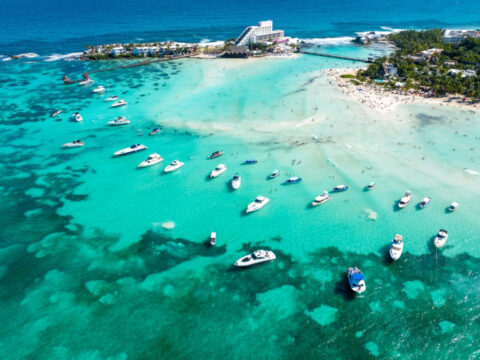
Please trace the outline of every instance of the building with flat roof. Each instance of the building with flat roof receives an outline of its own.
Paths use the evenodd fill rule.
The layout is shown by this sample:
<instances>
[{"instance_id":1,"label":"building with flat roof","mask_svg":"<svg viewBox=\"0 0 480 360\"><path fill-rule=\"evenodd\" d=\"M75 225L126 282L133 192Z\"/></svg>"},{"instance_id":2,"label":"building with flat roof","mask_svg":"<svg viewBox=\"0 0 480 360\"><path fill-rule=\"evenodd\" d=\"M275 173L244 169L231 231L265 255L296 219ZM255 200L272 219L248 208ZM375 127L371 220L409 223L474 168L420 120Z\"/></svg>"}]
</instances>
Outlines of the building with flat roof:
<instances>
[{"instance_id":1,"label":"building with flat roof","mask_svg":"<svg viewBox=\"0 0 480 360\"><path fill-rule=\"evenodd\" d=\"M460 42L466 38L469 37L480 38L480 32L475 30L445 30L442 39L443 42L448 43L456 43Z\"/></svg>"},{"instance_id":2,"label":"building with flat roof","mask_svg":"<svg viewBox=\"0 0 480 360\"><path fill-rule=\"evenodd\" d=\"M251 43L268 42L272 42L276 40L282 39L284 36L284 30L273 30L273 22L270 20L260 22L255 26L248 26L240 35L235 42L235 46L247 46Z\"/></svg>"}]
</instances>

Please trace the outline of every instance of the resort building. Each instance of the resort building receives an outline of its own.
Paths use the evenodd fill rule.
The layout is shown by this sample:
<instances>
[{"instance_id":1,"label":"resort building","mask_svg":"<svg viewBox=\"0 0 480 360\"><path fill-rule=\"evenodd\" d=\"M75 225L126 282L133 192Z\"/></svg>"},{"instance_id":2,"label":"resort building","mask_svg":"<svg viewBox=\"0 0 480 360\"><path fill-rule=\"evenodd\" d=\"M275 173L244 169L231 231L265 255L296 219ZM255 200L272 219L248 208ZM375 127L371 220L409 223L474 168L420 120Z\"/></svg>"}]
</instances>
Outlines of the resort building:
<instances>
[{"instance_id":1,"label":"resort building","mask_svg":"<svg viewBox=\"0 0 480 360\"><path fill-rule=\"evenodd\" d=\"M122 46L118 47L113 47L111 52L112 56L116 57L117 56L122 55L126 53L126 49Z\"/></svg>"},{"instance_id":2,"label":"resort building","mask_svg":"<svg viewBox=\"0 0 480 360\"><path fill-rule=\"evenodd\" d=\"M464 70L454 69L450 69L447 74L450 75L455 75L453 76L460 74L462 78L469 77L474 77L477 75L475 70Z\"/></svg>"},{"instance_id":3,"label":"resort building","mask_svg":"<svg viewBox=\"0 0 480 360\"><path fill-rule=\"evenodd\" d=\"M247 46L251 43L270 42L277 40L279 40L284 37L284 30L273 30L273 22L270 20L260 22L255 26L248 26L240 35L235 42L235 46Z\"/></svg>"},{"instance_id":4,"label":"resort building","mask_svg":"<svg viewBox=\"0 0 480 360\"><path fill-rule=\"evenodd\" d=\"M430 48L432 49L425 50L420 52L420 56L422 56L426 59L424 60L429 60L432 56L436 54L440 54L443 50L444 49L434 48Z\"/></svg>"},{"instance_id":5,"label":"resort building","mask_svg":"<svg viewBox=\"0 0 480 360\"><path fill-rule=\"evenodd\" d=\"M160 48L161 47L155 46L150 46L152 47L146 46L142 46L144 47L134 47L132 54L135 56L151 56L159 52Z\"/></svg>"},{"instance_id":6,"label":"resort building","mask_svg":"<svg viewBox=\"0 0 480 360\"><path fill-rule=\"evenodd\" d=\"M448 43L457 43L462 41L463 40L468 37L480 38L480 33L479 31L471 30L445 30L445 31L442 38L443 42Z\"/></svg>"}]
</instances>

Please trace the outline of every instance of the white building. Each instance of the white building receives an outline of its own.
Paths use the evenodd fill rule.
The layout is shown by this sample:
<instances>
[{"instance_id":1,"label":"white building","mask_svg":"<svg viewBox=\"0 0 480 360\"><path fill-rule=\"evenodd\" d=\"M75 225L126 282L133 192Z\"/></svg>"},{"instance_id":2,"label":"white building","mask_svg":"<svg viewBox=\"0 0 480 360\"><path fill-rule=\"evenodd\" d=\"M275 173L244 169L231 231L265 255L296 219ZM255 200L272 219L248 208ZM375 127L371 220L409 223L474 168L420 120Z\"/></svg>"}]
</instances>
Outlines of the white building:
<instances>
[{"instance_id":1,"label":"white building","mask_svg":"<svg viewBox=\"0 0 480 360\"><path fill-rule=\"evenodd\" d=\"M260 22L255 26L248 26L240 35L235 42L235 46L246 46L251 43L268 42L272 42L276 40L280 39L284 37L284 30L273 30L273 22L270 20Z\"/></svg>"},{"instance_id":2,"label":"white building","mask_svg":"<svg viewBox=\"0 0 480 360\"><path fill-rule=\"evenodd\" d=\"M456 43L460 42L465 39L465 38L470 37L480 38L480 34L478 31L472 30L445 30L445 31L442 38L443 42L448 43Z\"/></svg>"},{"instance_id":3,"label":"white building","mask_svg":"<svg viewBox=\"0 0 480 360\"><path fill-rule=\"evenodd\" d=\"M476 75L476 71L474 70L464 70L454 69L450 69L447 74L450 75L454 75L461 74L462 79L463 78L468 77L475 77Z\"/></svg>"},{"instance_id":4,"label":"white building","mask_svg":"<svg viewBox=\"0 0 480 360\"><path fill-rule=\"evenodd\" d=\"M121 55L126 53L126 49L122 46L120 47L113 47L111 53L114 57L117 56Z\"/></svg>"},{"instance_id":5,"label":"white building","mask_svg":"<svg viewBox=\"0 0 480 360\"><path fill-rule=\"evenodd\" d=\"M155 54L159 52L160 48L157 46L145 46L141 47L135 47L133 50L132 54L136 56L150 56Z\"/></svg>"}]
</instances>

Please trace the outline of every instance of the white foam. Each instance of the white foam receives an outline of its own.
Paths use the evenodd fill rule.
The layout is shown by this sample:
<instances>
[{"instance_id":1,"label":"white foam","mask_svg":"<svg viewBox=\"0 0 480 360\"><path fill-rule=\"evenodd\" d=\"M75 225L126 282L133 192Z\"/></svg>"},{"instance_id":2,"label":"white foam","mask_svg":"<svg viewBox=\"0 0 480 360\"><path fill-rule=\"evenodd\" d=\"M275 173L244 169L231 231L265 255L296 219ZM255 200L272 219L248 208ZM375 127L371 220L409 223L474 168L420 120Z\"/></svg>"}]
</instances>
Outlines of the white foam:
<instances>
[{"instance_id":1,"label":"white foam","mask_svg":"<svg viewBox=\"0 0 480 360\"><path fill-rule=\"evenodd\" d=\"M342 36L344 37L323 38L300 39L300 41L303 41L307 43L318 45L332 45L349 44L356 38L347 36Z\"/></svg>"},{"instance_id":2,"label":"white foam","mask_svg":"<svg viewBox=\"0 0 480 360\"><path fill-rule=\"evenodd\" d=\"M76 58L80 57L82 54L82 52L74 52L76 53L62 54L54 54L47 56L46 56L44 61L49 62L61 60L65 60L69 59Z\"/></svg>"},{"instance_id":3,"label":"white foam","mask_svg":"<svg viewBox=\"0 0 480 360\"><path fill-rule=\"evenodd\" d=\"M475 175L476 176L480 175L480 173L476 171L466 168L467 169L464 169L465 172L471 175Z\"/></svg>"},{"instance_id":4,"label":"white foam","mask_svg":"<svg viewBox=\"0 0 480 360\"><path fill-rule=\"evenodd\" d=\"M197 45L200 47L207 47L205 46L213 47L217 47L222 46L226 43L224 41L220 41L204 42L204 40L208 40L209 39L204 39Z\"/></svg>"},{"instance_id":5,"label":"white foam","mask_svg":"<svg viewBox=\"0 0 480 360\"><path fill-rule=\"evenodd\" d=\"M12 57L17 58L35 58L39 56L37 53L23 53L21 54L15 55Z\"/></svg>"}]
</instances>

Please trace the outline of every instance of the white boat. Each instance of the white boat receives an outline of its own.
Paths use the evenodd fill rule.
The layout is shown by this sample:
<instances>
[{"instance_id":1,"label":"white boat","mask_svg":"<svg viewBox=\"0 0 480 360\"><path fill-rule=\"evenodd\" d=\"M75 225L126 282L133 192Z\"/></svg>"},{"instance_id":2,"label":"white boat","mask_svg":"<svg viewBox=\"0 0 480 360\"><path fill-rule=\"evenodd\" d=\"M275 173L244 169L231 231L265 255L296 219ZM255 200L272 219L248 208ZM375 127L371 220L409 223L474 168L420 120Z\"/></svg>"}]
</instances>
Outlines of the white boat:
<instances>
[{"instance_id":1,"label":"white boat","mask_svg":"<svg viewBox=\"0 0 480 360\"><path fill-rule=\"evenodd\" d=\"M460 204L456 202L452 202L448 209L451 212L455 211L458 207L459 205Z\"/></svg>"},{"instance_id":2,"label":"white boat","mask_svg":"<svg viewBox=\"0 0 480 360\"><path fill-rule=\"evenodd\" d=\"M408 205L412 198L412 194L410 191L406 191L404 195L400 200L398 203L398 207L400 208L404 208Z\"/></svg>"},{"instance_id":3,"label":"white boat","mask_svg":"<svg viewBox=\"0 0 480 360\"><path fill-rule=\"evenodd\" d=\"M241 177L238 175L234 175L231 181L231 185L233 189L238 189L241 185Z\"/></svg>"},{"instance_id":4,"label":"white boat","mask_svg":"<svg viewBox=\"0 0 480 360\"><path fill-rule=\"evenodd\" d=\"M125 105L129 104L128 103L127 101L123 100L119 100L112 104L112 107L119 107Z\"/></svg>"},{"instance_id":5,"label":"white boat","mask_svg":"<svg viewBox=\"0 0 480 360\"><path fill-rule=\"evenodd\" d=\"M424 197L426 198L423 198L419 205L421 208L425 208L426 206L430 204L431 200L432 199L428 197Z\"/></svg>"},{"instance_id":6,"label":"white boat","mask_svg":"<svg viewBox=\"0 0 480 360\"><path fill-rule=\"evenodd\" d=\"M72 121L79 122L83 121L83 117L79 114L81 113L76 112L72 114L71 119Z\"/></svg>"},{"instance_id":7,"label":"white boat","mask_svg":"<svg viewBox=\"0 0 480 360\"><path fill-rule=\"evenodd\" d=\"M245 256L241 258L234 263L235 266L242 267L246 267L254 265L265 262L269 262L275 260L276 258L275 254L271 251L265 250L257 250L250 254Z\"/></svg>"},{"instance_id":8,"label":"white boat","mask_svg":"<svg viewBox=\"0 0 480 360\"><path fill-rule=\"evenodd\" d=\"M172 172L184 166L184 163L177 160L175 160L167 166L164 170L165 174L166 173Z\"/></svg>"},{"instance_id":9,"label":"white boat","mask_svg":"<svg viewBox=\"0 0 480 360\"><path fill-rule=\"evenodd\" d=\"M62 145L62 147L67 148L71 148L80 147L84 146L84 143L80 140L75 140L72 142L66 143Z\"/></svg>"},{"instance_id":10,"label":"white boat","mask_svg":"<svg viewBox=\"0 0 480 360\"><path fill-rule=\"evenodd\" d=\"M98 86L94 89L91 91L94 93L101 93L105 91L105 88L101 85L99 86Z\"/></svg>"},{"instance_id":11,"label":"white boat","mask_svg":"<svg viewBox=\"0 0 480 360\"><path fill-rule=\"evenodd\" d=\"M246 212L248 213L256 211L260 209L266 205L269 201L269 198L259 195L256 199L247 206Z\"/></svg>"},{"instance_id":12,"label":"white boat","mask_svg":"<svg viewBox=\"0 0 480 360\"><path fill-rule=\"evenodd\" d=\"M274 170L269 176L270 180L271 179L275 178L279 176L280 172L279 170Z\"/></svg>"},{"instance_id":13,"label":"white boat","mask_svg":"<svg viewBox=\"0 0 480 360\"><path fill-rule=\"evenodd\" d=\"M92 84L94 83L94 80L90 78L90 77L86 71L83 75L83 80L79 82L79 85L83 85Z\"/></svg>"},{"instance_id":14,"label":"white boat","mask_svg":"<svg viewBox=\"0 0 480 360\"><path fill-rule=\"evenodd\" d=\"M436 248L440 248L444 246L448 238L448 233L446 230L440 229L440 230L434 240L434 245Z\"/></svg>"},{"instance_id":15,"label":"white boat","mask_svg":"<svg viewBox=\"0 0 480 360\"><path fill-rule=\"evenodd\" d=\"M114 95L110 96L109 96L103 100L107 101L116 101L118 100L118 96Z\"/></svg>"},{"instance_id":16,"label":"white boat","mask_svg":"<svg viewBox=\"0 0 480 360\"><path fill-rule=\"evenodd\" d=\"M212 170L209 176L210 178L214 178L224 173L227 169L227 168L224 164L220 164L213 170Z\"/></svg>"},{"instance_id":17,"label":"white boat","mask_svg":"<svg viewBox=\"0 0 480 360\"><path fill-rule=\"evenodd\" d=\"M111 126L115 126L126 125L130 123L130 121L123 116L119 116L121 117L117 117L115 120L107 122L107 124Z\"/></svg>"},{"instance_id":18,"label":"white boat","mask_svg":"<svg viewBox=\"0 0 480 360\"><path fill-rule=\"evenodd\" d=\"M138 168L148 167L156 164L164 160L162 156L156 153L153 153L149 155L146 160L142 161L138 166Z\"/></svg>"},{"instance_id":19,"label":"white boat","mask_svg":"<svg viewBox=\"0 0 480 360\"><path fill-rule=\"evenodd\" d=\"M348 280L350 287L354 292L359 293L363 293L366 289L365 278L361 270L356 267L352 268L347 268L347 274Z\"/></svg>"},{"instance_id":20,"label":"white boat","mask_svg":"<svg viewBox=\"0 0 480 360\"><path fill-rule=\"evenodd\" d=\"M402 253L404 244L403 243L403 239L402 235L398 234L396 234L393 239L390 245L390 251L389 249L390 257L394 260L398 260L400 257Z\"/></svg>"},{"instance_id":21,"label":"white boat","mask_svg":"<svg viewBox=\"0 0 480 360\"><path fill-rule=\"evenodd\" d=\"M331 197L330 196L328 192L329 191L324 191L321 196L317 196L311 204L313 206L317 206L322 204L330 200Z\"/></svg>"},{"instance_id":22,"label":"white boat","mask_svg":"<svg viewBox=\"0 0 480 360\"><path fill-rule=\"evenodd\" d=\"M376 184L375 182L371 182L367 187L367 190L370 190L374 188Z\"/></svg>"},{"instance_id":23,"label":"white boat","mask_svg":"<svg viewBox=\"0 0 480 360\"><path fill-rule=\"evenodd\" d=\"M211 232L210 239L210 245L213 246L216 244L216 232Z\"/></svg>"},{"instance_id":24,"label":"white boat","mask_svg":"<svg viewBox=\"0 0 480 360\"><path fill-rule=\"evenodd\" d=\"M62 110L57 110L53 112L50 114L50 117L54 117L58 115L64 111Z\"/></svg>"},{"instance_id":25,"label":"white boat","mask_svg":"<svg viewBox=\"0 0 480 360\"><path fill-rule=\"evenodd\" d=\"M129 147L122 149L114 153L114 156L121 156L133 153L144 150L148 149L147 148L145 145L139 144L134 144Z\"/></svg>"}]
</instances>

